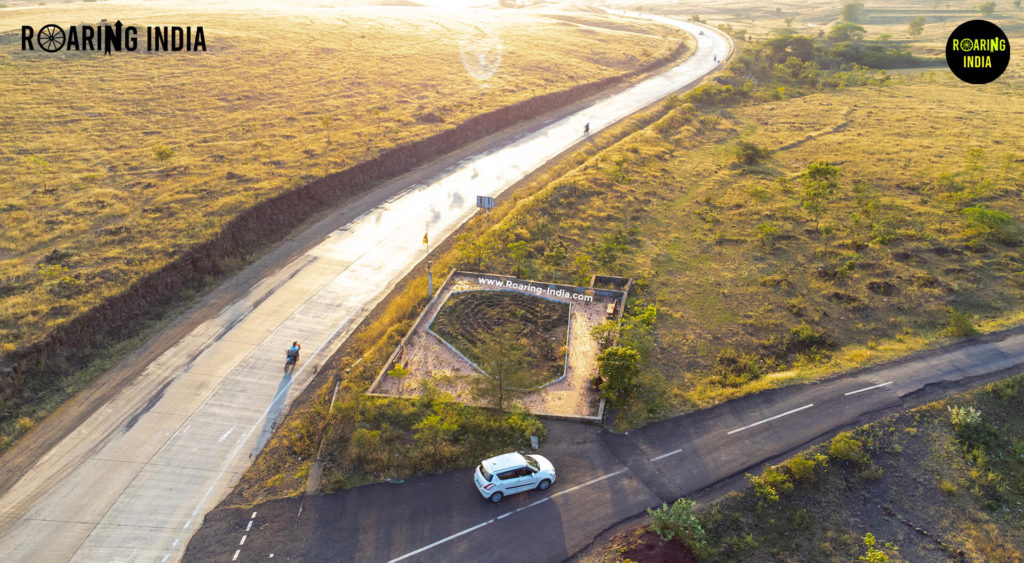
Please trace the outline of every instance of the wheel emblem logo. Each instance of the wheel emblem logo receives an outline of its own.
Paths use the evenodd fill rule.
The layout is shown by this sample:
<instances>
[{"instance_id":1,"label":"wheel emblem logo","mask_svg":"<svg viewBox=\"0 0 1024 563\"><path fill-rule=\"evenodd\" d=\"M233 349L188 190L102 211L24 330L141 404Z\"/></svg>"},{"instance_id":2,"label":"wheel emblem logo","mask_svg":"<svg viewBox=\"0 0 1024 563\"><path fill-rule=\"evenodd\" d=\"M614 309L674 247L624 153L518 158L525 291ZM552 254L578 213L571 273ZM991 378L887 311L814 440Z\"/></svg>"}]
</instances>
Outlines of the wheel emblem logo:
<instances>
[{"instance_id":1,"label":"wheel emblem logo","mask_svg":"<svg viewBox=\"0 0 1024 563\"><path fill-rule=\"evenodd\" d=\"M38 37L38 44L44 51L51 52L59 51L64 45L66 38L64 30L59 26L52 24L48 24L39 30Z\"/></svg>"}]
</instances>

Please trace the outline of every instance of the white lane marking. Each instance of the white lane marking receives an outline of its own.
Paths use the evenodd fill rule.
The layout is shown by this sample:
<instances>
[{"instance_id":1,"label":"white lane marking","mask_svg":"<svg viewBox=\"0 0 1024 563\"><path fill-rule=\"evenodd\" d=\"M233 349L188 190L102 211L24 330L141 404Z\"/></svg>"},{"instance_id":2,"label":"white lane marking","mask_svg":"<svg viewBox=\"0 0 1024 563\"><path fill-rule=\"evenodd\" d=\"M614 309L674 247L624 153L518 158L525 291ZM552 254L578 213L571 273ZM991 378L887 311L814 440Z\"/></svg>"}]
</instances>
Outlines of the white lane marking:
<instances>
[{"instance_id":1,"label":"white lane marking","mask_svg":"<svg viewBox=\"0 0 1024 563\"><path fill-rule=\"evenodd\" d=\"M169 554L165 554L163 558L162 557L161 562L165 562L169 557Z\"/></svg>"},{"instance_id":2,"label":"white lane marking","mask_svg":"<svg viewBox=\"0 0 1024 563\"><path fill-rule=\"evenodd\" d=\"M402 560L422 552L460 536L476 530L495 521L495 518L482 523L457 533L440 540L397 558L389 561L388 563L394 563Z\"/></svg>"},{"instance_id":3,"label":"white lane marking","mask_svg":"<svg viewBox=\"0 0 1024 563\"><path fill-rule=\"evenodd\" d=\"M176 538L172 543L172 548L176 547L180 540L180 538Z\"/></svg>"},{"instance_id":4,"label":"white lane marking","mask_svg":"<svg viewBox=\"0 0 1024 563\"><path fill-rule=\"evenodd\" d=\"M255 519L255 518L257 514L257 512L253 512L250 518L251 519Z\"/></svg>"},{"instance_id":5,"label":"white lane marking","mask_svg":"<svg viewBox=\"0 0 1024 563\"><path fill-rule=\"evenodd\" d=\"M232 561L236 561L239 555L240 551L240 548L238 551L237 549L232 558Z\"/></svg>"},{"instance_id":6,"label":"white lane marking","mask_svg":"<svg viewBox=\"0 0 1024 563\"><path fill-rule=\"evenodd\" d=\"M189 519L185 524L183 527L183 529L187 529L188 527L191 523L191 519Z\"/></svg>"},{"instance_id":7,"label":"white lane marking","mask_svg":"<svg viewBox=\"0 0 1024 563\"><path fill-rule=\"evenodd\" d=\"M251 530L251 525L252 527L253 522L251 519L248 523L248 524L245 531L248 532Z\"/></svg>"},{"instance_id":8,"label":"white lane marking","mask_svg":"<svg viewBox=\"0 0 1024 563\"><path fill-rule=\"evenodd\" d=\"M436 546L476 530L486 525L513 514L540 504L560 495L565 494L600 481L626 472L629 468L623 468L621 470L598 477L587 482L544 498L524 507L520 507L513 512L507 513L442 539L428 545L389 561L387 563L394 563L418 554L430 549Z\"/></svg>"},{"instance_id":9,"label":"white lane marking","mask_svg":"<svg viewBox=\"0 0 1024 563\"><path fill-rule=\"evenodd\" d=\"M546 497L532 503L524 508L531 508L542 503L547 502L550 498L551 497Z\"/></svg>"},{"instance_id":10,"label":"white lane marking","mask_svg":"<svg viewBox=\"0 0 1024 563\"><path fill-rule=\"evenodd\" d=\"M678 449L673 451L650 459L651 462L656 461L682 452L682 449Z\"/></svg>"},{"instance_id":11,"label":"white lane marking","mask_svg":"<svg viewBox=\"0 0 1024 563\"><path fill-rule=\"evenodd\" d=\"M618 471L598 477L580 485L575 486L569 489L553 494L548 498L553 498L573 491L600 481L626 472L629 468L624 468Z\"/></svg>"},{"instance_id":12,"label":"white lane marking","mask_svg":"<svg viewBox=\"0 0 1024 563\"><path fill-rule=\"evenodd\" d=\"M727 434L730 435L759 425L785 416L815 406L812 404L808 404L803 406L762 420L751 424L728 432Z\"/></svg>"},{"instance_id":13,"label":"white lane marking","mask_svg":"<svg viewBox=\"0 0 1024 563\"><path fill-rule=\"evenodd\" d=\"M234 424L229 430L218 439L218 442L221 442L225 440L234 430L236 426Z\"/></svg>"},{"instance_id":14,"label":"white lane marking","mask_svg":"<svg viewBox=\"0 0 1024 563\"><path fill-rule=\"evenodd\" d=\"M888 382L884 383L864 388L849 392L843 394L847 396L882 387L889 385L893 383L893 381Z\"/></svg>"},{"instance_id":15,"label":"white lane marking","mask_svg":"<svg viewBox=\"0 0 1024 563\"><path fill-rule=\"evenodd\" d=\"M244 545L247 535L243 535L239 544L240 546Z\"/></svg>"}]
</instances>

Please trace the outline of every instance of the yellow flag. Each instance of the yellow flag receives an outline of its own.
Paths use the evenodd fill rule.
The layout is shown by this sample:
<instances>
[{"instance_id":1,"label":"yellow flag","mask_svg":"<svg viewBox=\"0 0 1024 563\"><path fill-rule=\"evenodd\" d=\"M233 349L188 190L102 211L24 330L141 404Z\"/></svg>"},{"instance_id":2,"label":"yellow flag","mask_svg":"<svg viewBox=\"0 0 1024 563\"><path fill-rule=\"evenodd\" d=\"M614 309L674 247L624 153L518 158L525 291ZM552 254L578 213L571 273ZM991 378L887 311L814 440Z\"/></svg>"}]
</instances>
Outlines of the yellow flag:
<instances>
[{"instance_id":1,"label":"yellow flag","mask_svg":"<svg viewBox=\"0 0 1024 563\"><path fill-rule=\"evenodd\" d=\"M428 237L427 233L425 233L423 239L423 244L428 244Z\"/></svg>"}]
</instances>

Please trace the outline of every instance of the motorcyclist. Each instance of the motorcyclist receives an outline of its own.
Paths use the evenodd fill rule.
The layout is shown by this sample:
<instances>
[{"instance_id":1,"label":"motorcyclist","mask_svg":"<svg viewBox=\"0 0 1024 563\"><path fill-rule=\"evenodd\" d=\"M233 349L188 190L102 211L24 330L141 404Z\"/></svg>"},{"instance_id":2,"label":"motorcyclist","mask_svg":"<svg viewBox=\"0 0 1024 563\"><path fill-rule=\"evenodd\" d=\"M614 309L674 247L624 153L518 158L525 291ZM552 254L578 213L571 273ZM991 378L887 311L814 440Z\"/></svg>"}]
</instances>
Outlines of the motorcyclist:
<instances>
[{"instance_id":1,"label":"motorcyclist","mask_svg":"<svg viewBox=\"0 0 1024 563\"><path fill-rule=\"evenodd\" d=\"M301 347L297 341L294 341L291 347L287 349L286 358L286 363L293 364L297 364L299 357L299 351Z\"/></svg>"},{"instance_id":2,"label":"motorcyclist","mask_svg":"<svg viewBox=\"0 0 1024 563\"><path fill-rule=\"evenodd\" d=\"M587 122L584 127L584 136L586 136L588 135L590 130L590 126L589 122Z\"/></svg>"}]
</instances>

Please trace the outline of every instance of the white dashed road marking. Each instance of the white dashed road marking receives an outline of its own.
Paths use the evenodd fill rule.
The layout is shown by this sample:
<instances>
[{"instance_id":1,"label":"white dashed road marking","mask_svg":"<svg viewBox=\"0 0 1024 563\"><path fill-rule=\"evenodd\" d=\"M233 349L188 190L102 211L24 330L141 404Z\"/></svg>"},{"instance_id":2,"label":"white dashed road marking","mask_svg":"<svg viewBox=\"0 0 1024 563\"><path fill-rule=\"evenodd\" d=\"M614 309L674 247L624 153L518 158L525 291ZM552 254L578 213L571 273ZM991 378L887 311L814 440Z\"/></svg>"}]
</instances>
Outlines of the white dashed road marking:
<instances>
[{"instance_id":1,"label":"white dashed road marking","mask_svg":"<svg viewBox=\"0 0 1024 563\"><path fill-rule=\"evenodd\" d=\"M673 451L672 451L650 459L651 462L656 461L682 452L682 449L678 449Z\"/></svg>"},{"instance_id":2,"label":"white dashed road marking","mask_svg":"<svg viewBox=\"0 0 1024 563\"><path fill-rule=\"evenodd\" d=\"M754 423L728 432L727 434L730 435L759 425L785 416L814 406L812 404L808 404L803 406L762 420Z\"/></svg>"},{"instance_id":3,"label":"white dashed road marking","mask_svg":"<svg viewBox=\"0 0 1024 563\"><path fill-rule=\"evenodd\" d=\"M883 387L889 385L893 383L893 380L888 382L872 386L845 393L844 392L844 396L847 396Z\"/></svg>"}]
</instances>

